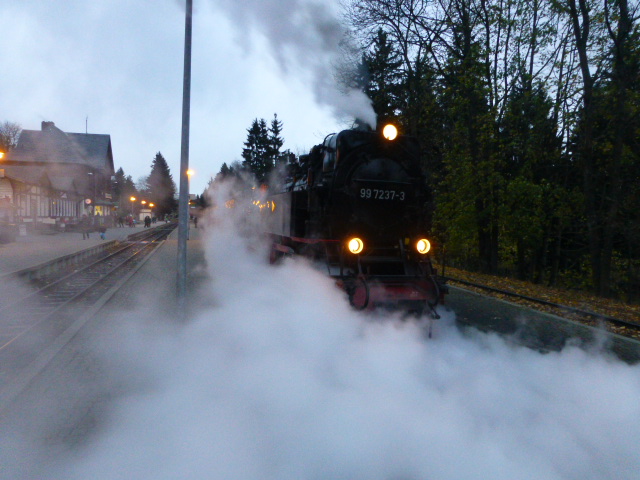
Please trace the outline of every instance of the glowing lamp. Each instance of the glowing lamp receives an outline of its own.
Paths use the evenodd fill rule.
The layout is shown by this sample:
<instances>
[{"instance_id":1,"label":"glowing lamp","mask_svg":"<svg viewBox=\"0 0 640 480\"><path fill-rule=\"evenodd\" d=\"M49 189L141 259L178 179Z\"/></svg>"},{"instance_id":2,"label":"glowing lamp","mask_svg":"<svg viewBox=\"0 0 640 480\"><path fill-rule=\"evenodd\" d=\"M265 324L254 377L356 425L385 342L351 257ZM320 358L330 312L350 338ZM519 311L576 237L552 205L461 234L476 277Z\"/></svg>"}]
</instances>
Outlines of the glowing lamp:
<instances>
[{"instance_id":1,"label":"glowing lamp","mask_svg":"<svg viewBox=\"0 0 640 480\"><path fill-rule=\"evenodd\" d=\"M431 248L430 242L428 240L423 238L423 239L418 240L416 244L416 250L421 254L425 254L429 252Z\"/></svg>"},{"instance_id":2,"label":"glowing lamp","mask_svg":"<svg viewBox=\"0 0 640 480\"><path fill-rule=\"evenodd\" d=\"M349 250L352 254L357 254L361 253L364 247L364 243L363 242L360 238L354 237L348 241L347 246Z\"/></svg>"},{"instance_id":3,"label":"glowing lamp","mask_svg":"<svg viewBox=\"0 0 640 480\"><path fill-rule=\"evenodd\" d=\"M398 131L396 127L395 126L391 124L387 124L383 129L382 133L383 133L384 138L390 141L394 140L397 136L398 135Z\"/></svg>"}]
</instances>

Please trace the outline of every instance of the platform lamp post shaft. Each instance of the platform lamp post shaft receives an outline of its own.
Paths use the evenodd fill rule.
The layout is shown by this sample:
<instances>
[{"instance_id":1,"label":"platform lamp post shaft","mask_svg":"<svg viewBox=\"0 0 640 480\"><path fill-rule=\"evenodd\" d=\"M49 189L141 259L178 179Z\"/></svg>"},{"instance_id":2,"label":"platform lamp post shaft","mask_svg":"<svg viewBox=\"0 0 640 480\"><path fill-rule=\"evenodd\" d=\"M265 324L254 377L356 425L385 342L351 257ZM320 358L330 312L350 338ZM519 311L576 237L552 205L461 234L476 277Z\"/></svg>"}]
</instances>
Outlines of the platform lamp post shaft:
<instances>
[{"instance_id":1,"label":"platform lamp post shaft","mask_svg":"<svg viewBox=\"0 0 640 480\"><path fill-rule=\"evenodd\" d=\"M93 196L91 200L91 204L94 217L96 213L97 189L96 179L97 175L95 171L93 172L87 172L87 175L91 176L93 181Z\"/></svg>"},{"instance_id":2,"label":"platform lamp post shaft","mask_svg":"<svg viewBox=\"0 0 640 480\"><path fill-rule=\"evenodd\" d=\"M190 104L191 72L191 49L192 27L192 0L186 0L184 62L183 85L182 126L181 148L180 181L178 212L178 248L177 271L177 298L179 311L185 313L186 299L187 253L189 181L187 173L189 166L189 136Z\"/></svg>"},{"instance_id":3,"label":"platform lamp post shaft","mask_svg":"<svg viewBox=\"0 0 640 480\"><path fill-rule=\"evenodd\" d=\"M97 173L95 172L92 174L93 178L93 203L92 201L93 209L93 214L95 217L96 213L97 195Z\"/></svg>"}]
</instances>

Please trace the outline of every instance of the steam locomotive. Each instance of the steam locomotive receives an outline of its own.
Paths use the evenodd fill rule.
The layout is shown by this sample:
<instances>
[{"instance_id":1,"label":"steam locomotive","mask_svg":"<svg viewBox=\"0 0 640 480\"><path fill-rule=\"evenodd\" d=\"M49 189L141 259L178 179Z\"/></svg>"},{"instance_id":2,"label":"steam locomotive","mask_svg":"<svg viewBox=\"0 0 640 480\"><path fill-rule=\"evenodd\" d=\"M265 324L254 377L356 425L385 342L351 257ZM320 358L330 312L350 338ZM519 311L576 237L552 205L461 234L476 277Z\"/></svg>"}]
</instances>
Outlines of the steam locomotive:
<instances>
[{"instance_id":1,"label":"steam locomotive","mask_svg":"<svg viewBox=\"0 0 640 480\"><path fill-rule=\"evenodd\" d=\"M370 309L380 307L398 308L420 315L425 312L438 319L435 306L444 299L446 288L433 266L430 257L431 246L424 211L426 196L425 179L419 164L419 146L415 138L398 134L394 125L387 125L381 131L347 130L327 136L322 144L313 147L309 154L301 156L298 162L288 165L288 173L279 185L271 185L265 205L269 211L268 234L272 242L271 261L283 255L304 255L319 263L347 294L352 305L357 309Z\"/></svg>"}]
</instances>

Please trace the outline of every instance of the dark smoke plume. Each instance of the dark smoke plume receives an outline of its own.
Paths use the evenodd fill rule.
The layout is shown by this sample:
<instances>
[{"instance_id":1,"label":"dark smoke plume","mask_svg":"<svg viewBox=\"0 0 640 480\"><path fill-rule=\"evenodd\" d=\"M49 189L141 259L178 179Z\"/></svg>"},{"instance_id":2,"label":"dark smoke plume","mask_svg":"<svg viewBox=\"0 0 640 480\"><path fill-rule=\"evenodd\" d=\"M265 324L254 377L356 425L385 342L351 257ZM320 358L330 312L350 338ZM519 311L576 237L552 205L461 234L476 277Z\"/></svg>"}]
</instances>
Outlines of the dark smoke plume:
<instances>
[{"instance_id":1,"label":"dark smoke plume","mask_svg":"<svg viewBox=\"0 0 640 480\"><path fill-rule=\"evenodd\" d=\"M361 91L352 88L339 86L340 82L336 80L336 71L351 68L344 60L343 52L349 49L347 30L339 21L337 15L337 5L332 2L318 2L311 0L246 0L240 2L236 0L214 0L214 4L220 7L236 24L241 32L256 31L266 39L275 58L284 73L290 74L294 71L310 82L317 102L329 106L337 117L349 117L362 120L372 126L376 123L375 116L370 99ZM240 40L246 47L250 47L249 34Z\"/></svg>"}]
</instances>

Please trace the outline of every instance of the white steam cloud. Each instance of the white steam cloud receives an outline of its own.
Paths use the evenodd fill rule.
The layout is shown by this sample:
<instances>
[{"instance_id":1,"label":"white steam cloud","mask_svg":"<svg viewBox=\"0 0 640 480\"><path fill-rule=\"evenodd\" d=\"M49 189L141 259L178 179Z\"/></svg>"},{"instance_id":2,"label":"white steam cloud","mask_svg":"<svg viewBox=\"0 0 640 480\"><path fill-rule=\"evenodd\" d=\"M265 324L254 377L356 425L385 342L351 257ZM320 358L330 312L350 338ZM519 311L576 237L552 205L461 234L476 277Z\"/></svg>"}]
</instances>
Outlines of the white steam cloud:
<instances>
[{"instance_id":1,"label":"white steam cloud","mask_svg":"<svg viewBox=\"0 0 640 480\"><path fill-rule=\"evenodd\" d=\"M113 336L116 346L101 338L105 352L116 353L123 370L113 369L133 386L119 398L108 424L71 456L64 456L40 478L89 479L239 479L246 480L355 479L369 480L480 479L637 479L640 471L640 369L570 347L559 353L542 354L523 348L514 348L495 335L462 336L455 326L452 312L444 312L434 339L427 339L421 323L355 313L333 282L301 261L287 261L282 266L270 267L251 232L252 216L244 209L219 206L206 224L206 254L213 283L202 291L202 309L191 322L177 329L149 331L149 325ZM243 225L243 235L238 235L236 225Z\"/></svg>"},{"instance_id":2,"label":"white steam cloud","mask_svg":"<svg viewBox=\"0 0 640 480\"><path fill-rule=\"evenodd\" d=\"M285 73L294 68L302 70L303 76L311 83L316 101L320 104L329 106L338 118L348 116L362 120L375 128L376 118L371 101L362 91L355 89L345 89L339 86L336 80L336 69L344 71L356 67L347 65L343 60L343 52L349 48L346 29L338 20L335 3L310 0L247 0L243 1L231 0L214 0L214 4L223 9L236 24L239 31L243 32L242 42L248 47L250 35L243 33L254 29L267 39L276 60Z\"/></svg>"}]
</instances>

